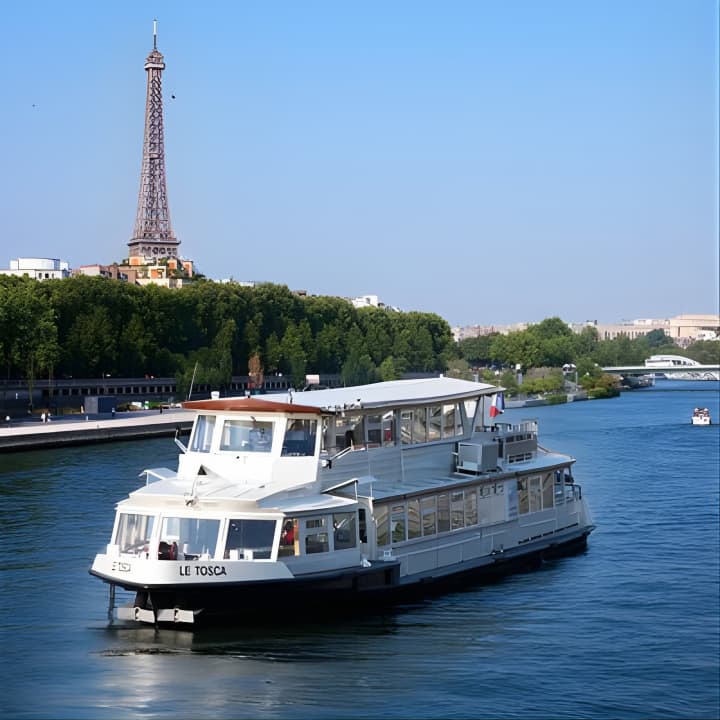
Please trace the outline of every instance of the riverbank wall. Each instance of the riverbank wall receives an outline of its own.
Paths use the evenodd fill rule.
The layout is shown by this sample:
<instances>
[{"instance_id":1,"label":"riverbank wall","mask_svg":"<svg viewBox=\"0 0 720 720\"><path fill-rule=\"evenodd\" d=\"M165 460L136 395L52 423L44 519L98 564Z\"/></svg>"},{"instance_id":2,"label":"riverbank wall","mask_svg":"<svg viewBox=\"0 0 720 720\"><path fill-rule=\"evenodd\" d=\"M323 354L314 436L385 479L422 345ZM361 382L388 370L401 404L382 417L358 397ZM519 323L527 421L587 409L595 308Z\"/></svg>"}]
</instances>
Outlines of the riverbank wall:
<instances>
[{"instance_id":1,"label":"riverbank wall","mask_svg":"<svg viewBox=\"0 0 720 720\"><path fill-rule=\"evenodd\" d=\"M135 411L113 414L107 414L62 416L43 422L39 419L18 421L6 419L0 426L0 453L46 449L58 447L117 441L145 439L155 437L170 436L190 430L195 415L194 411L179 409L169 409L162 411Z\"/></svg>"}]
</instances>

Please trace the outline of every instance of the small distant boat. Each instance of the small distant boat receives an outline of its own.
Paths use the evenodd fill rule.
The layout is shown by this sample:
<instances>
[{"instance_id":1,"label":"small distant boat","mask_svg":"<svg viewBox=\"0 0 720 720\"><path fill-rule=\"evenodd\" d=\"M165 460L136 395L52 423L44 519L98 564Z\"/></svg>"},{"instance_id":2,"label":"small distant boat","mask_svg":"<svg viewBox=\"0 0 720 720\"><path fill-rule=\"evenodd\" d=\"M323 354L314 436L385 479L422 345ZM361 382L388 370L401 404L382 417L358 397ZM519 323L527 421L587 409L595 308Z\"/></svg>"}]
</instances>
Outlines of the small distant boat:
<instances>
[{"instance_id":1,"label":"small distant boat","mask_svg":"<svg viewBox=\"0 0 720 720\"><path fill-rule=\"evenodd\" d=\"M710 425L711 423L710 411L706 408L695 407L691 420L692 425Z\"/></svg>"}]
</instances>

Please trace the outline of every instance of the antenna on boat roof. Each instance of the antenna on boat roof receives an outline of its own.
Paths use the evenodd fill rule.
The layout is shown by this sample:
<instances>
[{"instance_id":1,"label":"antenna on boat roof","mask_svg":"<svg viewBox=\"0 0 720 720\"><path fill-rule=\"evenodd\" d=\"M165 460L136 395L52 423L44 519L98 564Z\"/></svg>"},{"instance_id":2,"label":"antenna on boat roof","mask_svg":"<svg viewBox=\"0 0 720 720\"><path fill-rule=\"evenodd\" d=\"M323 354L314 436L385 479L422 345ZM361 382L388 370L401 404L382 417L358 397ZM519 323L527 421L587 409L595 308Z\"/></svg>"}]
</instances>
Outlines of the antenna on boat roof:
<instances>
[{"instance_id":1,"label":"antenna on boat roof","mask_svg":"<svg viewBox=\"0 0 720 720\"><path fill-rule=\"evenodd\" d=\"M187 398L187 400L190 400L191 398L192 391L195 377L198 365L198 361L196 361L194 368L190 386Z\"/></svg>"}]
</instances>

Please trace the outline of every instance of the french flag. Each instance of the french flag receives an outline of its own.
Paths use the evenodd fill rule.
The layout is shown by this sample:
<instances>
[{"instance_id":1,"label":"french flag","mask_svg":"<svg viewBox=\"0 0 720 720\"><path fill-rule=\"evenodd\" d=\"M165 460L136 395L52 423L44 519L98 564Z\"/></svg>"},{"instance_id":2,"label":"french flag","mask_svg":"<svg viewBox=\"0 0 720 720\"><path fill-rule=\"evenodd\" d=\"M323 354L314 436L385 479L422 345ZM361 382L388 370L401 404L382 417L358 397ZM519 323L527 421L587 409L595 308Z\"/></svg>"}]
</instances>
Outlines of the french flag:
<instances>
[{"instance_id":1,"label":"french flag","mask_svg":"<svg viewBox=\"0 0 720 720\"><path fill-rule=\"evenodd\" d=\"M500 392L493 395L489 413L491 418L493 418L500 414L504 412L505 407L504 400L504 393Z\"/></svg>"}]
</instances>

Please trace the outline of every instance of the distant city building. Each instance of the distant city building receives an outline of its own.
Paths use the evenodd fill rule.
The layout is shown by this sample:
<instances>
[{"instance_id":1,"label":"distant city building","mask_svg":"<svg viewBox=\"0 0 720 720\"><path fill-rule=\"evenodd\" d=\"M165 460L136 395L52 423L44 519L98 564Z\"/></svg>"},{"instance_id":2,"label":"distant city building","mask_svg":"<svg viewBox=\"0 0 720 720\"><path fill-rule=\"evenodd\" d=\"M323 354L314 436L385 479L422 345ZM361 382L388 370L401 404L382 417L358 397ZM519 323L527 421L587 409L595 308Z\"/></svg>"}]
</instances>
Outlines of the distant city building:
<instances>
[{"instance_id":1,"label":"distant city building","mask_svg":"<svg viewBox=\"0 0 720 720\"><path fill-rule=\"evenodd\" d=\"M590 325L596 328L600 340L611 340L623 336L633 339L646 335L654 330L662 330L677 346L684 347L699 339L707 339L713 336L717 338L720 334L720 314L683 314L671 318L663 319L640 319L613 324L602 324L595 321L589 321L585 323L574 323L570 325L574 332L581 332L584 327Z\"/></svg>"},{"instance_id":2,"label":"distant city building","mask_svg":"<svg viewBox=\"0 0 720 720\"><path fill-rule=\"evenodd\" d=\"M0 274L7 275L26 276L37 280L58 279L70 277L71 273L68 263L59 259L51 258L20 258L10 261L8 269L0 269Z\"/></svg>"},{"instance_id":3,"label":"distant city building","mask_svg":"<svg viewBox=\"0 0 720 720\"><path fill-rule=\"evenodd\" d=\"M373 307L393 310L398 311L398 307L388 306L379 300L378 295L366 295L362 296L359 296L349 300L355 308L369 307Z\"/></svg>"},{"instance_id":4,"label":"distant city building","mask_svg":"<svg viewBox=\"0 0 720 720\"><path fill-rule=\"evenodd\" d=\"M72 271L73 275L82 275L92 277L101 277L109 279L133 283L135 282L135 272L129 273L125 271L116 263L109 265L94 264L86 265L82 265Z\"/></svg>"},{"instance_id":5,"label":"distant city building","mask_svg":"<svg viewBox=\"0 0 720 720\"><path fill-rule=\"evenodd\" d=\"M666 333L676 345L684 347L697 340L711 340L720 338L720 314L684 314L667 319L640 319L613 324L603 324L593 320L580 323L567 323L571 330L576 333L581 333L586 326L595 327L599 340L612 340L624 335L632 340L659 329ZM531 323L517 323L512 325L453 327L452 331L456 342L466 339L496 332L501 334L528 329Z\"/></svg>"}]
</instances>

